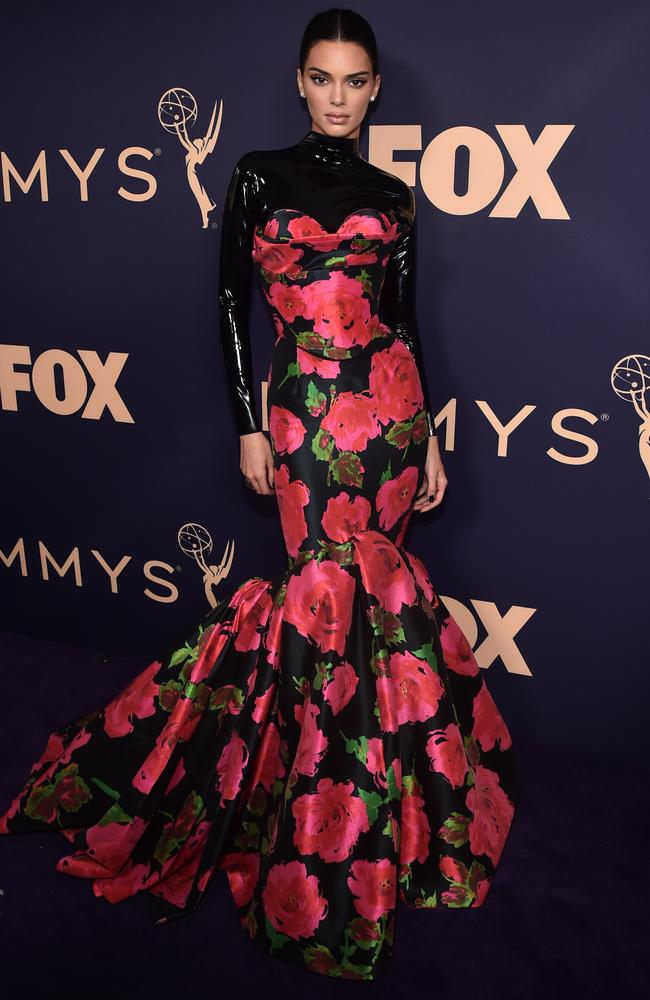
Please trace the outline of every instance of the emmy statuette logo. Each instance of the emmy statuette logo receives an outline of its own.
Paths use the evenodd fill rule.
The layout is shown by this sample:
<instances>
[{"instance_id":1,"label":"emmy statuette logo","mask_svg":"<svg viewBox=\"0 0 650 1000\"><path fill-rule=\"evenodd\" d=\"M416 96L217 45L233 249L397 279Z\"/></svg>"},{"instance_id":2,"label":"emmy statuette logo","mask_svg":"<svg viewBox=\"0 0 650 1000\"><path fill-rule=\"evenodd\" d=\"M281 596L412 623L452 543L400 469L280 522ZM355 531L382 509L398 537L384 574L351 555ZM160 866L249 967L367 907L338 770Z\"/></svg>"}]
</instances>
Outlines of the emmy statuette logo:
<instances>
[{"instance_id":1,"label":"emmy statuette logo","mask_svg":"<svg viewBox=\"0 0 650 1000\"><path fill-rule=\"evenodd\" d=\"M161 125L167 132L175 134L185 151L186 174L189 186L198 204L201 215L203 229L208 228L209 214L217 206L203 186L197 174L197 166L202 165L208 156L213 152L220 129L223 110L223 100L219 104L218 115L216 100L213 108L209 126L204 136L191 138L188 129L197 122L198 114L198 107L194 96L184 88L177 87L169 90L161 97L158 106L158 118Z\"/></svg>"},{"instance_id":2,"label":"emmy statuette logo","mask_svg":"<svg viewBox=\"0 0 650 1000\"><path fill-rule=\"evenodd\" d=\"M650 477L650 412L647 404L646 395L650 386L650 357L641 354L622 357L614 366L611 376L611 384L614 391L620 398L633 405L634 409L640 420L639 429L639 451L643 465Z\"/></svg>"},{"instance_id":3,"label":"emmy statuette logo","mask_svg":"<svg viewBox=\"0 0 650 1000\"><path fill-rule=\"evenodd\" d=\"M201 525L194 523L186 523L178 531L178 543L184 554L194 559L202 572L206 596L212 609L220 603L213 591L222 579L228 576L233 562L235 547L233 538L227 542L221 561L216 565L207 563L205 556L212 552L213 542L209 531Z\"/></svg>"}]
</instances>

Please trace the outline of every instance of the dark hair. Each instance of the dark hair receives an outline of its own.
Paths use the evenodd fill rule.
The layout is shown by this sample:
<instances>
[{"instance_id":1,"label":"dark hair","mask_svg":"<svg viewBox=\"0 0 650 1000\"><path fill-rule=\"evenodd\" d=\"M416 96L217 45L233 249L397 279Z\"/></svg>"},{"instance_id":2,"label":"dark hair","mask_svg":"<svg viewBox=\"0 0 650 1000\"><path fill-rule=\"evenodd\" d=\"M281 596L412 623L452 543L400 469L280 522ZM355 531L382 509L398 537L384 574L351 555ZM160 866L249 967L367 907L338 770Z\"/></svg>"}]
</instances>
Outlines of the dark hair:
<instances>
[{"instance_id":1,"label":"dark hair","mask_svg":"<svg viewBox=\"0 0 650 1000\"><path fill-rule=\"evenodd\" d=\"M379 73L379 63L377 45L374 33L368 21L361 15L353 10L341 8L331 8L313 15L305 28L299 52L299 67L302 74L311 47L321 40L354 42L364 48L371 62L373 75Z\"/></svg>"}]
</instances>

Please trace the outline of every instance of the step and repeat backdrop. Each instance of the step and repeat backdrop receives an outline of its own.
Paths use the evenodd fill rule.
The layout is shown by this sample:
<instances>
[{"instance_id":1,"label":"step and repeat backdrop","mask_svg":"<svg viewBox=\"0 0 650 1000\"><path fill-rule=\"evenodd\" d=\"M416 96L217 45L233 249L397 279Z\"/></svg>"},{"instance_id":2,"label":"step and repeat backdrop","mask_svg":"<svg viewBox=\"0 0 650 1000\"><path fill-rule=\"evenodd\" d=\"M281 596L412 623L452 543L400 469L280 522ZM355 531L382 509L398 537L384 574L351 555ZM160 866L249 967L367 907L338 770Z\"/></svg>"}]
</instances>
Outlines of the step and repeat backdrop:
<instances>
[{"instance_id":1,"label":"step and repeat backdrop","mask_svg":"<svg viewBox=\"0 0 650 1000\"><path fill-rule=\"evenodd\" d=\"M374 26L380 49L382 87L361 136L361 155L411 184L417 197L419 324L449 489L441 507L413 518L404 544L427 564L434 585L466 633L514 736L622 757L648 756L640 713L647 697L650 461L650 339L648 309L647 3L541 0L527 3L401 4L377 0L355 4ZM188 3L114 4L92 11L80 4L14 6L6 15L1 45L5 100L1 134L2 331L0 347L0 425L3 463L0 571L1 629L152 659L248 576L278 577L286 564L274 497L255 497L243 484L218 335L218 262L221 208L232 168L243 151L295 143L311 126L295 84L298 47L305 24L320 4ZM250 322L259 412L266 412L265 385L274 333L259 287L254 287ZM2 666L19 683L19 662Z\"/></svg>"}]
</instances>

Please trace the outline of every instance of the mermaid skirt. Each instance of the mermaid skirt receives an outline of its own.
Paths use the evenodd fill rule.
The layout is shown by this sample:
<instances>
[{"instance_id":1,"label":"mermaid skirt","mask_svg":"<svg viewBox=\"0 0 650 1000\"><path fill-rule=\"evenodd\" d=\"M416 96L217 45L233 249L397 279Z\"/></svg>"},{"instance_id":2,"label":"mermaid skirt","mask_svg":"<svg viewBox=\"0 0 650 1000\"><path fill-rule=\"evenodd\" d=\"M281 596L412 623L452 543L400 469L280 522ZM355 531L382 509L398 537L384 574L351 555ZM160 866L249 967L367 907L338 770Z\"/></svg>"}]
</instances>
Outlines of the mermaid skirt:
<instances>
[{"instance_id":1,"label":"mermaid skirt","mask_svg":"<svg viewBox=\"0 0 650 1000\"><path fill-rule=\"evenodd\" d=\"M274 345L267 398L277 500L289 563L277 579L248 578L199 621L184 643L152 662L105 706L53 732L26 782L0 820L0 833L59 830L72 845L56 869L91 881L94 894L114 904L143 891L150 894L160 924L195 911L216 872L224 871L244 929L262 951L317 973L355 979L377 979L387 971L393 950L397 901L422 909L478 907L485 902L511 826L520 789L509 731L492 698L468 642L434 588L424 563L402 544L426 455L427 433L418 374L407 347L387 331L356 357L335 361L314 356L282 336Z\"/></svg>"}]
</instances>

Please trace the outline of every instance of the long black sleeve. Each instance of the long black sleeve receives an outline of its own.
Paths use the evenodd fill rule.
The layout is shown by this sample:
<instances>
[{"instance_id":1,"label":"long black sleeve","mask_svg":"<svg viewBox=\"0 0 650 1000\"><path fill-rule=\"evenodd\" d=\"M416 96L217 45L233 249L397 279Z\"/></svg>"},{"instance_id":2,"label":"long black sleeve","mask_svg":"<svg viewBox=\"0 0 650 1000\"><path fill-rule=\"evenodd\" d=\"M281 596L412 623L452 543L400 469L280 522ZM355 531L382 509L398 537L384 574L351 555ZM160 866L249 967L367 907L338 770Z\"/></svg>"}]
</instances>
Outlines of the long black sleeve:
<instances>
[{"instance_id":1,"label":"long black sleeve","mask_svg":"<svg viewBox=\"0 0 650 1000\"><path fill-rule=\"evenodd\" d=\"M430 396L417 320L415 283L416 275L415 197L412 189L408 188L410 199L409 216L411 220L405 227L386 268L386 273L381 295L381 307L382 319L408 347L413 355L421 381L429 436L437 436L431 407Z\"/></svg>"},{"instance_id":2,"label":"long black sleeve","mask_svg":"<svg viewBox=\"0 0 650 1000\"><path fill-rule=\"evenodd\" d=\"M247 153L243 155L235 166L227 191L222 216L219 267L219 324L221 348L232 404L237 432L241 435L261 430L255 402L249 323L250 301L253 267L251 255L255 222L255 203L254 174L246 170Z\"/></svg>"}]
</instances>

